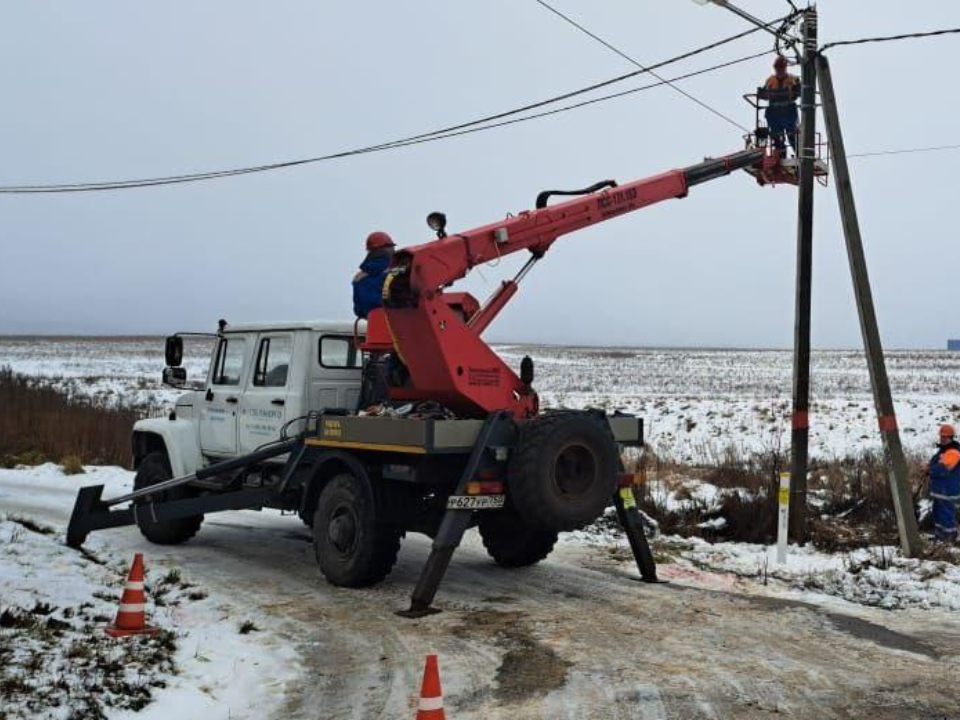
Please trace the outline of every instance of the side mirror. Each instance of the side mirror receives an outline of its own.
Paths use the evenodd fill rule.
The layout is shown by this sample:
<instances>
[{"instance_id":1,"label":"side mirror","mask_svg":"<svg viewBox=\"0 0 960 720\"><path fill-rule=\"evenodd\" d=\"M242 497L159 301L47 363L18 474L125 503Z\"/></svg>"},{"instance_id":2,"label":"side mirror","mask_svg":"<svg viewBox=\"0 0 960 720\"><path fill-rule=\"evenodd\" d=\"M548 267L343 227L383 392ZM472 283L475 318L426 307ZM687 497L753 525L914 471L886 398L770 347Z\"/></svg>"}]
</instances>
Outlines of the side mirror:
<instances>
[{"instance_id":1,"label":"side mirror","mask_svg":"<svg viewBox=\"0 0 960 720\"><path fill-rule=\"evenodd\" d=\"M185 368L179 367L167 367L163 369L162 378L162 384L168 386L176 388L181 388L185 386L187 378L187 373Z\"/></svg>"},{"instance_id":2,"label":"side mirror","mask_svg":"<svg viewBox=\"0 0 960 720\"><path fill-rule=\"evenodd\" d=\"M165 357L166 365L172 368L178 368L182 364L183 354L183 340L181 336L174 335L166 338L165 347Z\"/></svg>"}]
</instances>

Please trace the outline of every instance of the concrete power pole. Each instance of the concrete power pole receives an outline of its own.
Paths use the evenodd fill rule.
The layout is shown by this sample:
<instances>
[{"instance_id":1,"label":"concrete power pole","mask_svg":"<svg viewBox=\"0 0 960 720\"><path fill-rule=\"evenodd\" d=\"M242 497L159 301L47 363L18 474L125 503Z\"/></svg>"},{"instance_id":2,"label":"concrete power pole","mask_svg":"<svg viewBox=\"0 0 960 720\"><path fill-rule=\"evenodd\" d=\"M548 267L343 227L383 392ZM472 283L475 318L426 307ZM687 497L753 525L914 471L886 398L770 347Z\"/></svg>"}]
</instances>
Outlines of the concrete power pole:
<instances>
[{"instance_id":1,"label":"concrete power pole","mask_svg":"<svg viewBox=\"0 0 960 720\"><path fill-rule=\"evenodd\" d=\"M801 543L806 541L806 518L809 430L812 270L814 199L814 171L816 155L816 103L818 35L818 18L816 9L812 7L804 11L803 32L801 90L801 132L799 154L799 188L793 382L793 404L791 444L791 494L789 527L794 540Z\"/></svg>"},{"instance_id":2,"label":"concrete power pole","mask_svg":"<svg viewBox=\"0 0 960 720\"><path fill-rule=\"evenodd\" d=\"M900 438L881 342L849 171L829 62L825 56L818 54L817 63L825 122L832 153L835 182L862 334L869 367L872 390L882 438L903 555L914 558L920 550L920 541L910 488L906 462Z\"/></svg>"}]
</instances>

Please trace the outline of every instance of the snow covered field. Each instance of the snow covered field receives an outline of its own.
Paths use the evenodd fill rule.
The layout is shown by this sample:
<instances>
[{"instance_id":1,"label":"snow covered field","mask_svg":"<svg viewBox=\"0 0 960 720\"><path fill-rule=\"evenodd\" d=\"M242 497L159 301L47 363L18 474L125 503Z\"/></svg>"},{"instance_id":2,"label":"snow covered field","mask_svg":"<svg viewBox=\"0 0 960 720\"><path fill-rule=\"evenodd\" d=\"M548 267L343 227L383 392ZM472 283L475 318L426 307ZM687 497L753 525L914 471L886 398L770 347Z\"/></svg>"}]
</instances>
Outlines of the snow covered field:
<instances>
[{"instance_id":1,"label":"snow covered field","mask_svg":"<svg viewBox=\"0 0 960 720\"><path fill-rule=\"evenodd\" d=\"M617 408L638 413L646 419L648 439L658 452L684 462L711 461L731 447L747 453L788 446L792 358L789 351L607 348L502 345L496 349L516 368L526 353L536 362L536 385L546 406ZM134 338L0 338L0 366L7 365L19 373L46 378L58 386L108 402L150 405L161 409L179 394L159 383L163 360L163 338ZM880 447L867 372L861 352L833 350L814 352L812 375L811 452L822 457L844 457ZM960 419L960 353L943 351L889 351L888 366L905 446L909 449L927 454L937 423ZM185 363L190 380L203 379L208 359L210 341L187 339Z\"/></svg>"}]
</instances>

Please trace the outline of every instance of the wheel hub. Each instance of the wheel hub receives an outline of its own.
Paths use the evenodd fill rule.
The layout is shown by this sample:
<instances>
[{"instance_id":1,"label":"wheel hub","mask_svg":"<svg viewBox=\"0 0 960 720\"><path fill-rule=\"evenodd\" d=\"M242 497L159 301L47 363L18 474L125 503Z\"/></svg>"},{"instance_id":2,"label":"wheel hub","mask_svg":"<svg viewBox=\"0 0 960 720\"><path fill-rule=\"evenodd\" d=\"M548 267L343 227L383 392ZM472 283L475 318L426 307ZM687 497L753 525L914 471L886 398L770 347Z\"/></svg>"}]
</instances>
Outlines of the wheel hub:
<instances>
[{"instance_id":1,"label":"wheel hub","mask_svg":"<svg viewBox=\"0 0 960 720\"><path fill-rule=\"evenodd\" d=\"M564 447L558 455L554 468L554 481L559 491L566 495L580 495L588 491L597 479L597 461L590 449L583 445L572 444Z\"/></svg>"},{"instance_id":2,"label":"wheel hub","mask_svg":"<svg viewBox=\"0 0 960 720\"><path fill-rule=\"evenodd\" d=\"M355 516L347 508L340 508L335 512L328 525L328 537L339 553L344 554L349 553L355 545L357 537L357 524Z\"/></svg>"}]
</instances>

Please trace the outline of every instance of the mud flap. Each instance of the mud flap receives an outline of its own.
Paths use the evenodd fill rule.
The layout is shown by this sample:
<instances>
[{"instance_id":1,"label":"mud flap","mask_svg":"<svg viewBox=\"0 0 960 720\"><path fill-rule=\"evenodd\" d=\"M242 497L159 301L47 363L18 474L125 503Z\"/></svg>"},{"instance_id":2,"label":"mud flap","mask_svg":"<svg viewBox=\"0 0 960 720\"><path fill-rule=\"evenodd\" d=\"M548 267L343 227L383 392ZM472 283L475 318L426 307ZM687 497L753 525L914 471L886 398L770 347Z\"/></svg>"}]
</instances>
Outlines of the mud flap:
<instances>
[{"instance_id":1,"label":"mud flap","mask_svg":"<svg viewBox=\"0 0 960 720\"><path fill-rule=\"evenodd\" d=\"M614 497L614 504L618 518L626 534L643 582L654 583L660 582L657 576L656 564L644 532L642 518L638 509L632 487L620 487Z\"/></svg>"}]
</instances>

